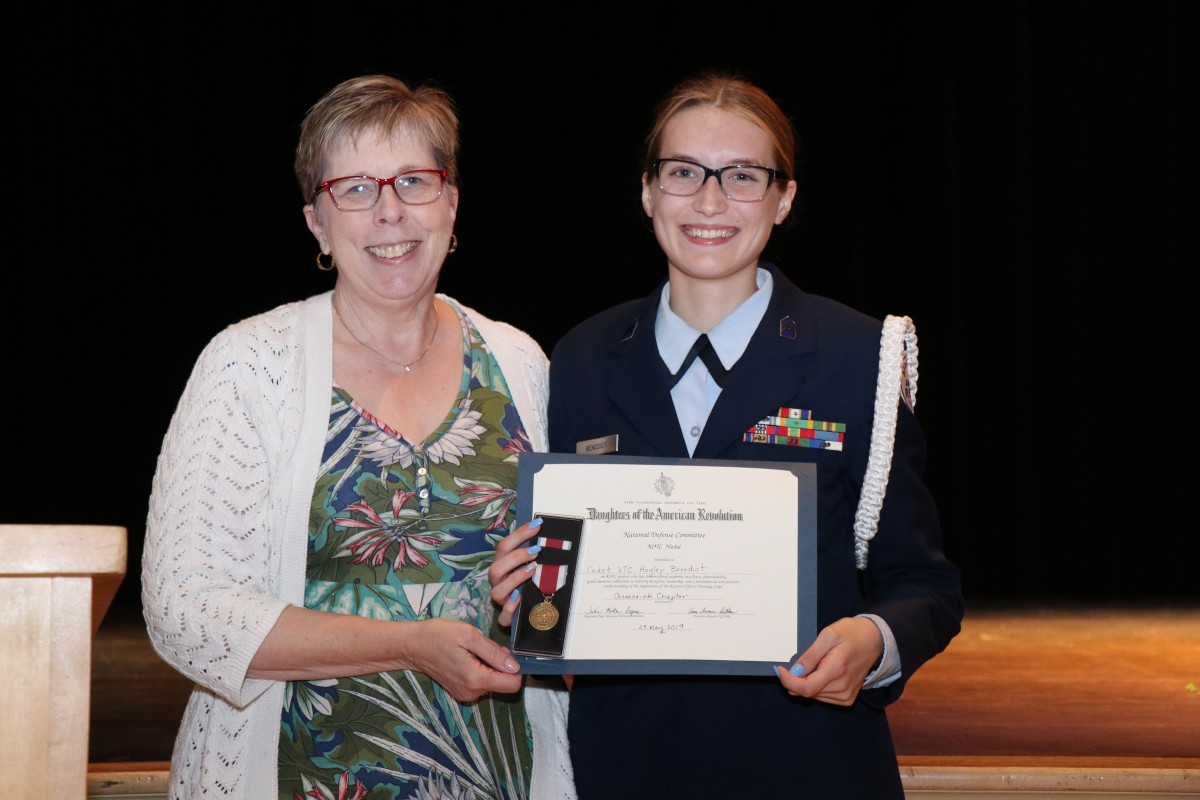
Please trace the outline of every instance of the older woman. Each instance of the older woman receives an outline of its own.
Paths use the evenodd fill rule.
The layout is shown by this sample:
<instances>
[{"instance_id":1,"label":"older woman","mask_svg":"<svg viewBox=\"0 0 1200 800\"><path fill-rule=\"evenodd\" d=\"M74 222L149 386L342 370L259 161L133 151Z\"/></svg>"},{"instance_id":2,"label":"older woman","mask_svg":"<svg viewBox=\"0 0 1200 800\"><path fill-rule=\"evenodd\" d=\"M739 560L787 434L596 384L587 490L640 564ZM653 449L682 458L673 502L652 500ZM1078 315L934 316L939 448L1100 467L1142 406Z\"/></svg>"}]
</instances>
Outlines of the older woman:
<instances>
[{"instance_id":1,"label":"older woman","mask_svg":"<svg viewBox=\"0 0 1200 800\"><path fill-rule=\"evenodd\" d=\"M651 295L616 306L585 321L561 338L552 355L549 414L551 451L576 452L576 444L606 436L618 441L620 455L813 463L817 474L817 594L819 634L795 662L771 677L577 676L573 682L569 733L576 777L582 797L724 798L751 797L902 799L903 792L884 707L898 698L906 681L957 634L963 610L958 570L944 557L935 503L921 480L926 446L911 407L899 402L890 479L874 539L858 535L855 515L868 484L882 323L830 299L805 293L762 255L774 229L785 221L795 204L795 138L788 118L765 91L731 75L709 74L684 82L664 99L647 142L640 198L666 261L666 278ZM533 534L520 528L499 544L492 570L494 600L505 602L500 621L509 622L532 554L520 546ZM801 434L762 436L760 429L809 421L845 432L834 448Z\"/></svg>"},{"instance_id":2,"label":"older woman","mask_svg":"<svg viewBox=\"0 0 1200 800\"><path fill-rule=\"evenodd\" d=\"M337 271L333 291L237 322L215 337L198 359L166 436L154 481L142 568L145 617L157 653L198 685L187 706L172 759L170 796L243 798L574 797L565 742L565 691L554 687L522 688L522 678L496 622L487 573L498 540L512 529L517 457L527 449L545 449L546 357L533 338L434 291L443 261L456 247L458 121L449 95L432 86L413 89L392 77L373 75L344 81L315 103L303 122L295 162L307 224L319 243L318 266Z\"/></svg>"}]
</instances>

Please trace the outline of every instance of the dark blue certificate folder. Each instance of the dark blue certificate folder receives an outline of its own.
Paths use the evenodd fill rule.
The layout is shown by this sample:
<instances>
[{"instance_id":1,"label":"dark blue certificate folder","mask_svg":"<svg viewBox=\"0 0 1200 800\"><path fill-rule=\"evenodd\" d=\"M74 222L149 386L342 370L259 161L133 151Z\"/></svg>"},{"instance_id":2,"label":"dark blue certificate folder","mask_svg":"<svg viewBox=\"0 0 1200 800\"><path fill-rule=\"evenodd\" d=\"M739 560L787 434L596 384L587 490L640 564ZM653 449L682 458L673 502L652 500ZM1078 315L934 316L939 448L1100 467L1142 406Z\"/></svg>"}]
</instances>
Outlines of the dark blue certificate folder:
<instances>
[{"instance_id":1,"label":"dark blue certificate folder","mask_svg":"<svg viewBox=\"0 0 1200 800\"><path fill-rule=\"evenodd\" d=\"M519 458L517 521L525 522L540 514L546 521L537 539L543 547L538 556L538 572L522 588L521 603L513 620L511 645L526 674L712 674L773 676L775 665L789 666L817 635L816 506L816 467L809 463L690 459L665 459L612 455L603 456L525 452ZM746 659L720 641L713 641L712 658L663 657L662 639L655 642L652 657L628 657L629 652L637 653L639 646L635 641L620 658L573 658L563 651L565 638L586 612L571 606L575 578L608 569L587 563L588 537L630 534L622 524L612 525L613 517L622 517L625 525L634 525L624 508L646 509L653 504L637 500L619 504L591 502L588 486L624 486L630 474L654 473L647 486L636 485L631 491L651 497L669 497L674 486L689 483L689 470L701 470L720 468L721 487L715 496L705 496L695 511L679 500L667 513L705 525L737 526L741 514L725 512L745 504L748 484L765 469L787 473L795 483L795 508L772 518L794 519L796 545L795 575L797 608L794 652L790 660L778 662ZM696 623L696 615L721 610L715 607L681 612L666 623L629 618L629 637L671 634L666 628ZM751 525L736 535L754 555L778 575L778 556ZM568 499L537 484L552 466L559 487L566 476L571 485ZM761 586L764 602L757 614L771 607L770 598L781 594L776 586ZM645 572L655 570L648 555L646 564L632 564L621 568ZM794 502L790 490L779 502ZM629 471L634 465L654 470ZM572 479L575 471L582 473L578 483ZM587 471L574 470L574 465L588 466Z\"/></svg>"}]
</instances>

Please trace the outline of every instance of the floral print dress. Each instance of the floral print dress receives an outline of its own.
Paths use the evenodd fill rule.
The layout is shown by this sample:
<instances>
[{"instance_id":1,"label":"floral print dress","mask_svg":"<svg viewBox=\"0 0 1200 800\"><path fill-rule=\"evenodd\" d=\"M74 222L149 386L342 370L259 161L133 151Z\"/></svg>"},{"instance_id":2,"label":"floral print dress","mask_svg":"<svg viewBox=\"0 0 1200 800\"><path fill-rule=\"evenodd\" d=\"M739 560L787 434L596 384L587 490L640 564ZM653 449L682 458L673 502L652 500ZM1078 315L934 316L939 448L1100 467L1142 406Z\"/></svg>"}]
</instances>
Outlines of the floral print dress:
<instances>
[{"instance_id":1,"label":"floral print dress","mask_svg":"<svg viewBox=\"0 0 1200 800\"><path fill-rule=\"evenodd\" d=\"M341 389L334 387L323 463L311 504L305 604L308 608L402 622L441 617L465 621L503 644L509 641L496 622L487 573L498 540L508 533L514 513L517 455L530 447L498 365L465 315L455 307L464 336L464 372L456 405L429 439L416 445L374 418ZM487 695L473 703L459 703L422 672L396 671L349 678L287 682L279 751L280 800L451 800L520 799L528 797L532 756L531 734L520 696Z\"/></svg>"}]
</instances>

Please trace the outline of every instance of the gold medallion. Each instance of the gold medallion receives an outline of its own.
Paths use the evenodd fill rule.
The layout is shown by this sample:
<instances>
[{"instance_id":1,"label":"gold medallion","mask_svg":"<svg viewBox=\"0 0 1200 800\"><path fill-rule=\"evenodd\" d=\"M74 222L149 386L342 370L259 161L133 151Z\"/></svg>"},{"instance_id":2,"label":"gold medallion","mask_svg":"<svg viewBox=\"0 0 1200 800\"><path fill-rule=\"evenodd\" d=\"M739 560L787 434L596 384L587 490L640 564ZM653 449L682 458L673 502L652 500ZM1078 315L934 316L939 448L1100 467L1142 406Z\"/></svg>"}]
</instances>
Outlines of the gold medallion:
<instances>
[{"instance_id":1,"label":"gold medallion","mask_svg":"<svg viewBox=\"0 0 1200 800\"><path fill-rule=\"evenodd\" d=\"M534 607L529 613L528 618L530 625L534 628L540 631L546 631L551 629L558 623L559 617L559 612L549 600L545 600Z\"/></svg>"}]
</instances>

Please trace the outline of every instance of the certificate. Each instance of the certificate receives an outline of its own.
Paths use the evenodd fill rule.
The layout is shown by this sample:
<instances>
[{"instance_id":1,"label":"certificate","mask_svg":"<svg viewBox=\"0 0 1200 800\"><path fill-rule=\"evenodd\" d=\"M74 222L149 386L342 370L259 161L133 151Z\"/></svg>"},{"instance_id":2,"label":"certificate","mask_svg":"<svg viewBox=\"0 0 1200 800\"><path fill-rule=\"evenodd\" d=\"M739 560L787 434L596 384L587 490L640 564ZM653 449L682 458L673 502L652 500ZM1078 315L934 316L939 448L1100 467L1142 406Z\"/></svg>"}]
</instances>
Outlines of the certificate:
<instances>
[{"instance_id":1,"label":"certificate","mask_svg":"<svg viewBox=\"0 0 1200 800\"><path fill-rule=\"evenodd\" d=\"M789 665L816 637L816 466L802 463L522 453L519 460L518 519L527 520L539 515L581 519L582 525L574 543L548 539L570 549L548 554L557 583L537 590L535 580L526 585L513 625L513 649L526 674L717 674L774 675L774 665ZM555 633L560 637L562 654L547 655L519 646L534 607L544 610L543 593L556 607Z\"/></svg>"}]
</instances>

